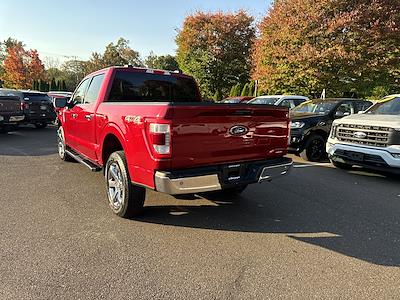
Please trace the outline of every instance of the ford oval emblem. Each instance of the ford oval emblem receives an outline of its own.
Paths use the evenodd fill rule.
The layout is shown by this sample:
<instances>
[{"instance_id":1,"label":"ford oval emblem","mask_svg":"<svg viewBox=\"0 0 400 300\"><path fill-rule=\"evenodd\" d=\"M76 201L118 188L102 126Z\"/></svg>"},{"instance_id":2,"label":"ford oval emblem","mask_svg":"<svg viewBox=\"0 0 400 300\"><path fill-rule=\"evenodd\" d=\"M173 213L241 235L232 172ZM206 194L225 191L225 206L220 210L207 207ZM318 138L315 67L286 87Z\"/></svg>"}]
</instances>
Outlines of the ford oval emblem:
<instances>
[{"instance_id":1,"label":"ford oval emblem","mask_svg":"<svg viewBox=\"0 0 400 300\"><path fill-rule=\"evenodd\" d=\"M368 136L367 135L365 132L356 132L353 134L355 138L364 139Z\"/></svg>"},{"instance_id":2,"label":"ford oval emblem","mask_svg":"<svg viewBox=\"0 0 400 300\"><path fill-rule=\"evenodd\" d=\"M237 125L235 126L234 126L229 129L229 133L234 136L241 136L246 135L249 131L249 129L245 126L241 125Z\"/></svg>"}]
</instances>

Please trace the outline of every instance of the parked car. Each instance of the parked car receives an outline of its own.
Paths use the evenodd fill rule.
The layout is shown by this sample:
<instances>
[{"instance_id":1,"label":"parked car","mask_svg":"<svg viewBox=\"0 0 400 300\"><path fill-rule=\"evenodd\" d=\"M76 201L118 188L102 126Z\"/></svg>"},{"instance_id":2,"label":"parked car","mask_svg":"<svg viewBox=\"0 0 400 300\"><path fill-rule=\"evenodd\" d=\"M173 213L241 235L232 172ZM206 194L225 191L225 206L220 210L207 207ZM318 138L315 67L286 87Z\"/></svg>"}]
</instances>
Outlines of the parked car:
<instances>
[{"instance_id":1,"label":"parked car","mask_svg":"<svg viewBox=\"0 0 400 300\"><path fill-rule=\"evenodd\" d=\"M279 106L284 106L290 108L288 109L292 109L295 107L308 100L310 99L308 98L303 96L289 95L271 95L267 96L260 96L248 101L248 104L272 105Z\"/></svg>"},{"instance_id":2,"label":"parked car","mask_svg":"<svg viewBox=\"0 0 400 300\"><path fill-rule=\"evenodd\" d=\"M98 71L86 77L79 85L68 103L63 99L55 99L56 106L62 108L61 125L58 131L58 150L61 160L74 159L84 164L93 171L104 170L108 200L113 212L122 217L132 216L140 212L144 203L146 188L173 195L218 191L229 194L241 193L249 184L271 180L287 173L292 164L292 159L286 158L289 129L288 109L281 107L259 106L245 107L235 104L219 104L202 102L198 86L192 77L172 72L129 67L112 67Z\"/></svg>"},{"instance_id":3,"label":"parked car","mask_svg":"<svg viewBox=\"0 0 400 300\"><path fill-rule=\"evenodd\" d=\"M24 119L23 110L22 112L21 102L19 98L14 96L8 96L0 90L0 133L5 133L9 131L13 130L17 127L19 122L20 122Z\"/></svg>"},{"instance_id":4,"label":"parked car","mask_svg":"<svg viewBox=\"0 0 400 300\"><path fill-rule=\"evenodd\" d=\"M55 99L63 99L67 102L70 100L71 96L66 96L66 93L60 94L53 94L48 93L48 94L51 98L51 100L53 104L55 113L55 117L54 124L58 126L59 124L59 117L61 109L56 107L55 104Z\"/></svg>"},{"instance_id":5,"label":"parked car","mask_svg":"<svg viewBox=\"0 0 400 300\"><path fill-rule=\"evenodd\" d=\"M358 99L317 99L305 102L291 111L291 141L289 147L289 152L297 154L310 161L320 161L326 157L325 147L333 121L337 119L363 111L372 105L372 102Z\"/></svg>"},{"instance_id":6,"label":"parked car","mask_svg":"<svg viewBox=\"0 0 400 300\"><path fill-rule=\"evenodd\" d=\"M245 103L254 98L255 97L247 96L239 96L235 97L229 97L221 101L223 103Z\"/></svg>"},{"instance_id":7,"label":"parked car","mask_svg":"<svg viewBox=\"0 0 400 300\"><path fill-rule=\"evenodd\" d=\"M350 116L334 121L326 148L328 154L331 161L337 168L348 169L355 165L383 171L388 171L400 174L400 94L387 97L378 102L364 113Z\"/></svg>"},{"instance_id":8,"label":"parked car","mask_svg":"<svg viewBox=\"0 0 400 300\"><path fill-rule=\"evenodd\" d=\"M18 97L21 101L25 118L21 123L24 124L33 124L37 128L45 128L49 124L53 123L55 119L55 114L53 105L49 96L45 93L36 91L24 90L3 90L11 95Z\"/></svg>"}]
</instances>

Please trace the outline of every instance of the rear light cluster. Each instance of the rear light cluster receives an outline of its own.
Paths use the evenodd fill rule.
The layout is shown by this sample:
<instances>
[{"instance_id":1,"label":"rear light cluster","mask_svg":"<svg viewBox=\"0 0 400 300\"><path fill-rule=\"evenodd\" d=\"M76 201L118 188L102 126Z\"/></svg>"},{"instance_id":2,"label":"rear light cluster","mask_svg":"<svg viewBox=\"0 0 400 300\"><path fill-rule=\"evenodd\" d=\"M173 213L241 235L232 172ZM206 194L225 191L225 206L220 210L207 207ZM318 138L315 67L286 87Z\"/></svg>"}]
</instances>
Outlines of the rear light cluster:
<instances>
[{"instance_id":1,"label":"rear light cluster","mask_svg":"<svg viewBox=\"0 0 400 300\"><path fill-rule=\"evenodd\" d=\"M29 109L29 103L23 102L21 102L21 110L24 110Z\"/></svg>"},{"instance_id":2,"label":"rear light cluster","mask_svg":"<svg viewBox=\"0 0 400 300\"><path fill-rule=\"evenodd\" d=\"M150 142L155 152L156 153L160 155L170 155L171 153L171 128L170 124L169 124L150 123L149 128L149 130Z\"/></svg>"}]
</instances>

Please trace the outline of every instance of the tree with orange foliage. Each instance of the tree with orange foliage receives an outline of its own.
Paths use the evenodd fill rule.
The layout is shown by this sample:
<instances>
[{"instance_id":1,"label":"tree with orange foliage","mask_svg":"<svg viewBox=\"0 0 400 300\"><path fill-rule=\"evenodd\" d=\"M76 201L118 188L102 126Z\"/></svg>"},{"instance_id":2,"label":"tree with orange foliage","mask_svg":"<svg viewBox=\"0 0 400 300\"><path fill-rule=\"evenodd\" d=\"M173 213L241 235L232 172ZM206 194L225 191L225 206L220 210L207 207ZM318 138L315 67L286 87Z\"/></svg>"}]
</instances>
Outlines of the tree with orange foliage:
<instances>
[{"instance_id":1,"label":"tree with orange foliage","mask_svg":"<svg viewBox=\"0 0 400 300\"><path fill-rule=\"evenodd\" d=\"M19 89L26 89L31 88L34 80L45 79L45 72L43 63L42 63L36 50L32 50L26 51L23 46L18 44L7 48L7 53L3 63L4 71L2 80L4 81L4 87Z\"/></svg>"},{"instance_id":2,"label":"tree with orange foliage","mask_svg":"<svg viewBox=\"0 0 400 300\"><path fill-rule=\"evenodd\" d=\"M22 46L17 45L7 49L7 54L4 61L4 76L3 74L4 87L19 89L20 88L25 88L28 86L27 75L26 57L26 53Z\"/></svg>"},{"instance_id":3,"label":"tree with orange foliage","mask_svg":"<svg viewBox=\"0 0 400 300\"><path fill-rule=\"evenodd\" d=\"M35 81L44 80L46 76L45 75L45 70L44 65L40 59L37 50L32 50L27 51L27 59L28 57L27 65L28 75L30 86L32 86L33 81Z\"/></svg>"}]
</instances>

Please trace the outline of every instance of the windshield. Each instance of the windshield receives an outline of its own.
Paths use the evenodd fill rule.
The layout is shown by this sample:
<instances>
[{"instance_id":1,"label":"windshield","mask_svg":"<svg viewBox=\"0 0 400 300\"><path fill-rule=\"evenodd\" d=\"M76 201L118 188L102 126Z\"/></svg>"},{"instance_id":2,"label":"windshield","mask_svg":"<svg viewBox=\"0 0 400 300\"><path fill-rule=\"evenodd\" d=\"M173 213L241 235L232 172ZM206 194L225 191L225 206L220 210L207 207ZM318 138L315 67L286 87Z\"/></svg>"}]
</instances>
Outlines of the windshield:
<instances>
[{"instance_id":1,"label":"windshield","mask_svg":"<svg viewBox=\"0 0 400 300\"><path fill-rule=\"evenodd\" d=\"M323 100L319 101L308 101L301 104L295 108L294 107L293 112L302 113L309 113L314 114L325 115L329 114L332 109L334 108L337 103L336 101L330 101Z\"/></svg>"},{"instance_id":2,"label":"windshield","mask_svg":"<svg viewBox=\"0 0 400 300\"><path fill-rule=\"evenodd\" d=\"M281 98L275 98L271 97L265 98L267 97L259 97L247 102L250 104L258 104L271 105L275 105L275 103Z\"/></svg>"},{"instance_id":3,"label":"windshield","mask_svg":"<svg viewBox=\"0 0 400 300\"><path fill-rule=\"evenodd\" d=\"M376 104L367 112L368 114L385 115L400 115L400 97L398 97L391 100L382 102Z\"/></svg>"}]
</instances>

